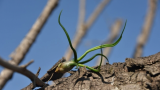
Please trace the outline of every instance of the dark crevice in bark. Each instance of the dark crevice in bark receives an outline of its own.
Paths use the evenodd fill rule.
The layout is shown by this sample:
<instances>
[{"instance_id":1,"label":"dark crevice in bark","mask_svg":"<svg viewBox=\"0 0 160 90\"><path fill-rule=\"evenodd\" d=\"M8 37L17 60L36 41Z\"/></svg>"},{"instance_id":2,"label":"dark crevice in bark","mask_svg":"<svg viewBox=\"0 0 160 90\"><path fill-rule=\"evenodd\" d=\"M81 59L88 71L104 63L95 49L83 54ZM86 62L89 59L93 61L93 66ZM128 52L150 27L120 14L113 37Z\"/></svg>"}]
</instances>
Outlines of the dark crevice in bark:
<instances>
[{"instance_id":1,"label":"dark crevice in bark","mask_svg":"<svg viewBox=\"0 0 160 90\"><path fill-rule=\"evenodd\" d=\"M79 68L76 72L72 72L70 76L68 77L58 79L53 82L56 84L45 87L45 89L41 88L40 90L160 90L160 53L157 53L157 54L146 57L132 58L126 58L125 62L123 63L113 63L112 65L108 64L101 66L101 71L98 73L93 72L90 70L86 70L85 67L81 68ZM96 68L98 67L93 67Z\"/></svg>"},{"instance_id":2,"label":"dark crevice in bark","mask_svg":"<svg viewBox=\"0 0 160 90\"><path fill-rule=\"evenodd\" d=\"M144 66L137 66L135 65L131 67L128 67L128 72L134 72L138 70L143 70Z\"/></svg>"}]
</instances>

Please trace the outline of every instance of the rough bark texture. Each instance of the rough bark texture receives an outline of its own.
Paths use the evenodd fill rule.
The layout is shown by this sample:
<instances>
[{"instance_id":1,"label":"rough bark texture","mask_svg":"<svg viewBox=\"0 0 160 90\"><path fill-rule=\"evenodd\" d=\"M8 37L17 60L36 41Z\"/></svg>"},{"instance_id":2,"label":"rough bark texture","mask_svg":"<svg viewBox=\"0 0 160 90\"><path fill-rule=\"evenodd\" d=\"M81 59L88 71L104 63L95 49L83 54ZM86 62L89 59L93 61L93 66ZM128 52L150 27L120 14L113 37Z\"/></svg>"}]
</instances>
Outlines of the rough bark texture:
<instances>
[{"instance_id":1,"label":"rough bark texture","mask_svg":"<svg viewBox=\"0 0 160 90\"><path fill-rule=\"evenodd\" d=\"M123 63L114 63L111 65L109 64L101 66L101 70L99 73L95 73L89 70L87 70L84 68L79 68L78 71L74 72L73 72L71 76L65 78L61 78L55 81L54 80L54 85L45 87L45 89L40 88L42 89L39 90L160 90L160 52L156 54L146 57L141 57L133 59L131 58L126 58L125 62Z\"/></svg>"}]
</instances>

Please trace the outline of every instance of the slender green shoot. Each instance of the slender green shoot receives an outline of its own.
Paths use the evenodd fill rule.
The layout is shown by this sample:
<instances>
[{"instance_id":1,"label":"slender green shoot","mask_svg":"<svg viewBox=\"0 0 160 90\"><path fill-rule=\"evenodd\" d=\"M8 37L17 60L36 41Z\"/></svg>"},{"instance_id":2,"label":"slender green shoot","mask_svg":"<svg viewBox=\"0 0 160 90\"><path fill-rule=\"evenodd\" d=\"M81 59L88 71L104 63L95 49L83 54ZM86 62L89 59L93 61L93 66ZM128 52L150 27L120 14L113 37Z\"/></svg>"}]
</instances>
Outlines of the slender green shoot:
<instances>
[{"instance_id":1,"label":"slender green shoot","mask_svg":"<svg viewBox=\"0 0 160 90\"><path fill-rule=\"evenodd\" d=\"M75 49L73 48L69 35L66 30L63 26L60 21L60 17L62 12L62 9L61 12L60 12L58 20L59 24L62 28L66 35L70 46L74 54L74 61L77 62L77 53Z\"/></svg>"},{"instance_id":2,"label":"slender green shoot","mask_svg":"<svg viewBox=\"0 0 160 90\"><path fill-rule=\"evenodd\" d=\"M100 71L100 67L102 63L102 55L101 58L100 64L98 68L99 72ZM101 47L101 53L103 56L103 52ZM102 46L102 45L101 44L101 46ZM107 58L107 60L108 60L108 59Z\"/></svg>"},{"instance_id":3,"label":"slender green shoot","mask_svg":"<svg viewBox=\"0 0 160 90\"><path fill-rule=\"evenodd\" d=\"M119 43L121 39L126 26L127 21L126 19L125 25L121 34L118 40L115 42L111 44L105 44L98 46L92 48L88 50L80 57L79 57L77 61L79 62L81 60L90 52L101 48L109 47L113 47Z\"/></svg>"},{"instance_id":4,"label":"slender green shoot","mask_svg":"<svg viewBox=\"0 0 160 90\"><path fill-rule=\"evenodd\" d=\"M102 63L102 56L104 56L107 60L109 59L105 56L103 54L102 47L101 49L101 54L97 54L92 57L89 59L85 61L81 62L78 63L78 66L82 67L86 66L85 67L95 72L99 72L100 71L100 67ZM94 69L94 68L84 65L83 64L88 62L92 60L93 58L97 56L97 55L101 55L101 59L100 64L98 67L98 69ZM109 61L108 60L108 62L109 62Z\"/></svg>"},{"instance_id":5,"label":"slender green shoot","mask_svg":"<svg viewBox=\"0 0 160 90\"><path fill-rule=\"evenodd\" d=\"M84 64L90 61L96 57L96 56L100 55L106 58L107 62L108 60L108 58L104 55L99 53L97 54L96 54L90 58L84 61L80 62L77 62L80 64Z\"/></svg>"},{"instance_id":6,"label":"slender green shoot","mask_svg":"<svg viewBox=\"0 0 160 90\"><path fill-rule=\"evenodd\" d=\"M60 21L60 17L62 12L62 10L59 15L58 21L60 26L61 26L66 35L70 46L74 54L74 58L73 60L60 63L56 69L55 72L60 73L64 73L70 70L75 66L78 68L79 67L84 67L84 66L89 69L95 72L99 72L100 71L100 67L102 63L102 56L106 58L108 62L109 62L107 57L104 55L103 56L102 48L109 47L113 47L119 43L121 39L126 26L127 21L126 19L125 25L121 34L117 41L112 44L105 44L94 47L86 51L82 56L77 59L77 53L75 49L73 48L69 35L66 30L63 26ZM82 65L92 60L97 56L100 55L101 57L100 66L99 64L98 69L95 69L91 67L84 65ZM92 51L97 50L97 49L101 49L101 53L97 54L96 54L90 58L84 61L80 62L79 61L83 59L88 53Z\"/></svg>"}]
</instances>

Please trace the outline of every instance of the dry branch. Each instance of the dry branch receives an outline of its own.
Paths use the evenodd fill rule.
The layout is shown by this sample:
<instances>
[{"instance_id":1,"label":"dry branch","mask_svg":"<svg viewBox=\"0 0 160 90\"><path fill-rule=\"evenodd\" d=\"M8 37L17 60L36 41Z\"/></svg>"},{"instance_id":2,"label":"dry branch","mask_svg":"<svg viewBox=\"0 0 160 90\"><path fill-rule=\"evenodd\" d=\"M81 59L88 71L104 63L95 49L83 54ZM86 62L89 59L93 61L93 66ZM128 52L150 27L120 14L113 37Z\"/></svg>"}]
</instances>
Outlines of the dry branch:
<instances>
[{"instance_id":1,"label":"dry branch","mask_svg":"<svg viewBox=\"0 0 160 90\"><path fill-rule=\"evenodd\" d=\"M113 43L118 36L122 23L122 20L118 19L120 20L116 20L115 24L111 27L111 33L108 35L110 35L108 39L109 40L107 40L102 44L109 44ZM103 54L107 57L108 57L112 49L111 47L107 47L109 48L104 48L103 50ZM103 56L102 60L102 64L103 66L106 62L106 60ZM96 65L100 65L99 64L101 60L101 57L99 58L98 59Z\"/></svg>"},{"instance_id":2,"label":"dry branch","mask_svg":"<svg viewBox=\"0 0 160 90\"><path fill-rule=\"evenodd\" d=\"M21 66L22 68L26 68L28 66L35 61L33 60L32 60L26 64Z\"/></svg>"},{"instance_id":3,"label":"dry branch","mask_svg":"<svg viewBox=\"0 0 160 90\"><path fill-rule=\"evenodd\" d=\"M138 38L136 47L133 57L141 57L143 52L144 45L145 45L148 39L150 33L154 18L156 11L157 4L157 0L149 0L149 7L147 15L145 19L144 25L141 33Z\"/></svg>"},{"instance_id":4,"label":"dry branch","mask_svg":"<svg viewBox=\"0 0 160 90\"><path fill-rule=\"evenodd\" d=\"M85 10L85 0L81 0L83 1L79 0L81 1L80 4L79 21L77 30L72 43L73 47L76 49L79 44L84 36L88 33L87 32L91 26L97 18L99 14L103 11L104 7L108 4L110 0L102 0L102 2L96 7L95 11L94 11L86 22L86 23L84 22ZM73 53L71 49L69 48L71 47L69 47L66 52L65 57L68 62L71 58Z\"/></svg>"},{"instance_id":5,"label":"dry branch","mask_svg":"<svg viewBox=\"0 0 160 90\"><path fill-rule=\"evenodd\" d=\"M19 73L27 77L33 82L35 82L36 85L43 87L45 84L44 82L40 80L37 76L30 71L26 69L26 67L21 66L19 67L15 65L13 65L9 63L1 58L0 59L0 65L11 70Z\"/></svg>"},{"instance_id":6,"label":"dry branch","mask_svg":"<svg viewBox=\"0 0 160 90\"><path fill-rule=\"evenodd\" d=\"M55 80L61 78L63 75L63 73L55 73L55 71L59 64L66 61L65 58L63 58L59 60L56 64L52 66L53 67L49 69L45 75L42 75L44 76L40 78L41 81L46 82L50 80L54 81ZM34 85L32 84L34 83L30 83L29 85L22 89L23 90L31 90ZM39 70L38 69L38 71L39 71ZM37 73L38 73L38 72L37 71ZM36 75L37 75L37 74L36 73Z\"/></svg>"},{"instance_id":7,"label":"dry branch","mask_svg":"<svg viewBox=\"0 0 160 90\"><path fill-rule=\"evenodd\" d=\"M22 41L20 44L12 54L10 55L11 59L9 62L14 65L18 65L23 59L29 50L30 48L33 44L42 28L50 15L53 10L57 5L59 0L48 0L47 4L39 17L36 21L35 23L30 30L26 36ZM12 76L13 75L13 71L12 71L8 69L5 69L1 72L0 77L0 90L2 89L7 82Z\"/></svg>"},{"instance_id":8,"label":"dry branch","mask_svg":"<svg viewBox=\"0 0 160 90\"><path fill-rule=\"evenodd\" d=\"M37 78L41 69L40 66L36 74Z\"/></svg>"}]
</instances>

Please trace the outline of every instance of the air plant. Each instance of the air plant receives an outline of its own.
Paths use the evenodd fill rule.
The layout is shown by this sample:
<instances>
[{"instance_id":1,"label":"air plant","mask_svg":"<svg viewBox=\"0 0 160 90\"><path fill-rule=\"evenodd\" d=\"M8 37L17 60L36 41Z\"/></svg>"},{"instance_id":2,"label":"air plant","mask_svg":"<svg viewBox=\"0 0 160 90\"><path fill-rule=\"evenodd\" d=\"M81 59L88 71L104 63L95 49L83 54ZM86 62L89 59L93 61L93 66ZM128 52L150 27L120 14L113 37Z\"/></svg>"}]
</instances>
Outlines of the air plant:
<instances>
[{"instance_id":1,"label":"air plant","mask_svg":"<svg viewBox=\"0 0 160 90\"><path fill-rule=\"evenodd\" d=\"M69 36L66 30L63 26L60 21L60 17L62 12L62 10L59 15L58 21L60 26L61 26L66 35L70 46L74 54L74 58L72 60L60 63L56 69L55 73L56 72L59 73L63 73L67 72L73 68L75 66L80 67L84 67L84 66L89 69L95 72L99 72L100 71L100 67L102 62L102 56L105 57L108 62L109 62L106 56L102 54L102 48L109 47L113 47L119 43L122 37L123 32L124 32L127 21L126 21L122 32L120 36L117 41L111 44L103 44L92 48L86 51L83 55L78 58L77 57L77 53L75 49L73 47ZM101 57L101 61L99 66L98 69L95 69L86 65L82 65L90 61L96 57L96 56L100 55ZM90 58L84 61L80 62L78 61L81 61L88 53L92 51L97 50L97 49L101 49L101 53L96 54Z\"/></svg>"}]
</instances>

